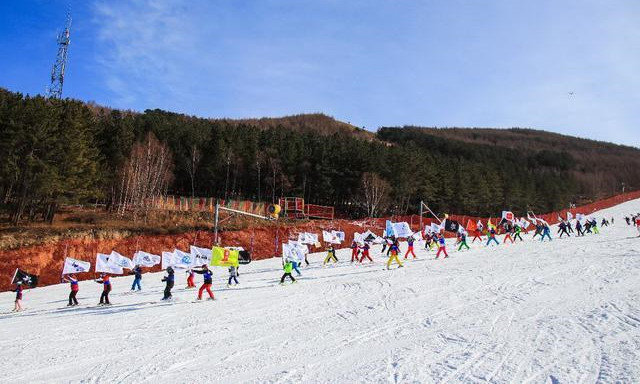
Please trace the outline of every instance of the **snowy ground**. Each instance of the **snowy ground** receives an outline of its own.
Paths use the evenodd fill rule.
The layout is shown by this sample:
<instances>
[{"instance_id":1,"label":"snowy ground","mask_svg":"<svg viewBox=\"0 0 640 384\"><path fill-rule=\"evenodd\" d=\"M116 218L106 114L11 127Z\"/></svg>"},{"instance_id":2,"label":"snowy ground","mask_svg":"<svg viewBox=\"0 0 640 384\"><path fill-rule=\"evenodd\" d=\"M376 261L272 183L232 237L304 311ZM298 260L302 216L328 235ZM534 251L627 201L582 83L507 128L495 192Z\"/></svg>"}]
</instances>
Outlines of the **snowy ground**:
<instances>
[{"instance_id":1,"label":"snowy ground","mask_svg":"<svg viewBox=\"0 0 640 384\"><path fill-rule=\"evenodd\" d=\"M471 251L456 252L450 247L450 259L434 261L432 252L418 251L418 259L408 261L405 268L386 271L376 245L374 265L350 265L347 250L337 252L341 262L336 267L320 268L322 255L313 255L298 284L279 286L280 259L260 261L241 268L240 287L226 289L226 270L217 269L216 301L193 303L195 292L183 289L185 277L179 274L174 303L158 303L162 291L161 274L145 274L142 293L128 294L131 277L113 278L112 307L95 308L102 287L91 281L80 283L80 308L66 309L67 284L25 291L25 313L0 315L0 382L223 382L322 382L345 383L368 382L511 382L515 383L640 382L640 241L635 230L622 221L623 214L640 211L640 199L599 213L616 218L615 225L585 238L556 239L543 243L528 238L524 243L487 248L473 243ZM0 308L12 309L13 293L1 293Z\"/></svg>"}]
</instances>

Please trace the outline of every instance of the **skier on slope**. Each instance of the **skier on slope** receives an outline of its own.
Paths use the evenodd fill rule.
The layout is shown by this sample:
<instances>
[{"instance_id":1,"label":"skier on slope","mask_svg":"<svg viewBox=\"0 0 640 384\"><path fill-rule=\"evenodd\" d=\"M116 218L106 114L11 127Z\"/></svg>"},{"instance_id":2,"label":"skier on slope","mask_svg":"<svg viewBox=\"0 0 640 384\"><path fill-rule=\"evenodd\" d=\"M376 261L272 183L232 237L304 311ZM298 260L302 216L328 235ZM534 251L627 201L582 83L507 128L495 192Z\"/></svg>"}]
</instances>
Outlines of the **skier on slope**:
<instances>
[{"instance_id":1,"label":"skier on slope","mask_svg":"<svg viewBox=\"0 0 640 384\"><path fill-rule=\"evenodd\" d=\"M542 223L536 223L535 225L536 227L535 232L532 238L534 239L537 235L542 235L543 229L544 231L544 225L543 227Z\"/></svg>"},{"instance_id":2,"label":"skier on slope","mask_svg":"<svg viewBox=\"0 0 640 384\"><path fill-rule=\"evenodd\" d=\"M134 275L134 279L131 287L131 291L133 291L137 288L138 291L141 291L142 270L140 265L136 265L129 273Z\"/></svg>"},{"instance_id":3,"label":"skier on slope","mask_svg":"<svg viewBox=\"0 0 640 384\"><path fill-rule=\"evenodd\" d=\"M443 234L439 234L438 236L437 234L438 247L438 251L437 251L435 259L439 258L441 252L443 252L445 256L444 257L444 258L448 258L448 254L446 248L446 244L445 239Z\"/></svg>"},{"instance_id":4,"label":"skier on slope","mask_svg":"<svg viewBox=\"0 0 640 384\"><path fill-rule=\"evenodd\" d=\"M387 269L391 269L390 268L392 261L394 261L398 264L398 268L404 267L403 266L398 257L400 251L396 240L390 247L389 249L389 253L390 255L387 262Z\"/></svg>"},{"instance_id":5,"label":"skier on slope","mask_svg":"<svg viewBox=\"0 0 640 384\"><path fill-rule=\"evenodd\" d=\"M512 226L509 224L505 224L504 228L505 232L505 236L503 240L503 243L506 244L508 240L509 241L512 243L514 243L514 241L512 237Z\"/></svg>"},{"instance_id":6,"label":"skier on slope","mask_svg":"<svg viewBox=\"0 0 640 384\"><path fill-rule=\"evenodd\" d=\"M591 220L591 229L592 229L594 234L599 234L599 230L598 228L596 219L595 218Z\"/></svg>"},{"instance_id":7,"label":"skier on slope","mask_svg":"<svg viewBox=\"0 0 640 384\"><path fill-rule=\"evenodd\" d=\"M229 271L229 275L227 287L230 287L232 282L233 280L237 286L239 283L237 279L237 267L233 266L230 266L228 270Z\"/></svg>"},{"instance_id":8,"label":"skier on slope","mask_svg":"<svg viewBox=\"0 0 640 384\"><path fill-rule=\"evenodd\" d=\"M576 226L577 236L584 236L584 233L582 224L579 220L576 222Z\"/></svg>"},{"instance_id":9,"label":"skier on slope","mask_svg":"<svg viewBox=\"0 0 640 384\"><path fill-rule=\"evenodd\" d=\"M78 302L76 296L79 290L79 286L77 277L73 274L62 277L64 278L63 279L63 280L70 283L70 291L68 299L68 305L66 306L74 306L78 305Z\"/></svg>"},{"instance_id":10,"label":"skier on slope","mask_svg":"<svg viewBox=\"0 0 640 384\"><path fill-rule=\"evenodd\" d=\"M172 298L172 296L171 291L174 285L175 279L174 272L173 268L170 266L166 268L167 275L162 278L162 282L165 282L165 286L163 299L161 300L168 300Z\"/></svg>"},{"instance_id":11,"label":"skier on slope","mask_svg":"<svg viewBox=\"0 0 640 384\"><path fill-rule=\"evenodd\" d=\"M416 259L416 256L414 252L414 243L415 239L411 236L407 239L408 248L404 256L405 260L407 259L407 258L410 254L413 255L413 258Z\"/></svg>"},{"instance_id":12,"label":"skier on slope","mask_svg":"<svg viewBox=\"0 0 640 384\"><path fill-rule=\"evenodd\" d=\"M635 225L639 234L639 238L640 236L640 215L636 217L635 221Z\"/></svg>"},{"instance_id":13,"label":"skier on slope","mask_svg":"<svg viewBox=\"0 0 640 384\"><path fill-rule=\"evenodd\" d=\"M198 269L194 269L194 273L202 274L204 279L203 283L199 289L198 294L197 300L202 300L202 296L204 291L206 290L209 296L209 300L214 300L214 295L211 290L212 282L212 272L205 263Z\"/></svg>"},{"instance_id":14,"label":"skier on slope","mask_svg":"<svg viewBox=\"0 0 640 384\"><path fill-rule=\"evenodd\" d=\"M521 234L522 230L520 226L521 225L515 225L514 230L515 235L514 235L513 239L515 243L516 238L517 239L519 239L522 243L523 239L520 234Z\"/></svg>"},{"instance_id":15,"label":"skier on slope","mask_svg":"<svg viewBox=\"0 0 640 384\"><path fill-rule=\"evenodd\" d=\"M298 262L294 260L290 260L292 264L292 269L295 270L298 276L301 276L301 273L298 268L299 266Z\"/></svg>"},{"instance_id":16,"label":"skier on slope","mask_svg":"<svg viewBox=\"0 0 640 384\"><path fill-rule=\"evenodd\" d=\"M362 263L366 257L371 262L373 262L372 258L371 258L369 253L370 249L368 242L365 242L363 246L361 248L361 253L362 255L359 261Z\"/></svg>"},{"instance_id":17,"label":"skier on slope","mask_svg":"<svg viewBox=\"0 0 640 384\"><path fill-rule=\"evenodd\" d=\"M486 245L487 246L489 246L491 242L492 241L496 243L496 245L499 245L499 243L496 238L496 231L494 227L490 227L490 228L487 234L488 239Z\"/></svg>"},{"instance_id":18,"label":"skier on slope","mask_svg":"<svg viewBox=\"0 0 640 384\"><path fill-rule=\"evenodd\" d=\"M23 296L23 290L22 283L23 282L19 281L16 284L16 288L11 291L16 292L16 295L14 303L14 308L11 312L18 312L23 310L21 303Z\"/></svg>"},{"instance_id":19,"label":"skier on slope","mask_svg":"<svg viewBox=\"0 0 640 384\"><path fill-rule=\"evenodd\" d=\"M478 226L474 232L474 236L472 240L472 243L474 243L477 238L480 242L484 241L482 239L482 226Z\"/></svg>"},{"instance_id":20,"label":"skier on slope","mask_svg":"<svg viewBox=\"0 0 640 384\"><path fill-rule=\"evenodd\" d=\"M285 264L283 266L284 273L281 278L280 283L280 285L284 285L285 278L288 277L291 279L292 283L295 283L296 281L292 275L291 273L293 269L292 263L290 260L286 260Z\"/></svg>"},{"instance_id":21,"label":"skier on slope","mask_svg":"<svg viewBox=\"0 0 640 384\"><path fill-rule=\"evenodd\" d=\"M105 273L101 273L100 277L101 278L96 280L96 282L103 285L103 290L101 295L99 304L97 305L109 305L111 304L109 300L109 294L112 288L111 285L110 278L109 274Z\"/></svg>"},{"instance_id":22,"label":"skier on slope","mask_svg":"<svg viewBox=\"0 0 640 384\"><path fill-rule=\"evenodd\" d=\"M352 251L351 258L351 262L357 261L358 259L359 248L357 243L354 239L350 247Z\"/></svg>"},{"instance_id":23,"label":"skier on slope","mask_svg":"<svg viewBox=\"0 0 640 384\"><path fill-rule=\"evenodd\" d=\"M186 271L187 277L187 285L186 287L187 289L196 288L195 281L194 282L195 275L195 271L194 273L193 269L189 269Z\"/></svg>"},{"instance_id":24,"label":"skier on slope","mask_svg":"<svg viewBox=\"0 0 640 384\"><path fill-rule=\"evenodd\" d=\"M334 262L334 263L338 263L338 260L336 256L336 252L332 244L331 246L331 243L327 249L327 255L325 259L324 258L323 266L324 266L331 260L335 261Z\"/></svg>"},{"instance_id":25,"label":"skier on slope","mask_svg":"<svg viewBox=\"0 0 640 384\"><path fill-rule=\"evenodd\" d=\"M566 237L570 237L570 235L567 230L567 226L565 222L563 221L559 224L558 228L559 238L562 238L562 235L565 234L568 236Z\"/></svg>"},{"instance_id":26,"label":"skier on slope","mask_svg":"<svg viewBox=\"0 0 640 384\"><path fill-rule=\"evenodd\" d=\"M541 242L543 242L546 236L550 241L552 240L550 235L550 231L551 232L549 227L546 223L543 227L542 232Z\"/></svg>"},{"instance_id":27,"label":"skier on slope","mask_svg":"<svg viewBox=\"0 0 640 384\"><path fill-rule=\"evenodd\" d=\"M458 233L458 240L459 244L458 251L462 251L462 247L466 247L467 250L471 249L470 248L467 243L466 240L467 236L465 232L462 232Z\"/></svg>"}]
</instances>

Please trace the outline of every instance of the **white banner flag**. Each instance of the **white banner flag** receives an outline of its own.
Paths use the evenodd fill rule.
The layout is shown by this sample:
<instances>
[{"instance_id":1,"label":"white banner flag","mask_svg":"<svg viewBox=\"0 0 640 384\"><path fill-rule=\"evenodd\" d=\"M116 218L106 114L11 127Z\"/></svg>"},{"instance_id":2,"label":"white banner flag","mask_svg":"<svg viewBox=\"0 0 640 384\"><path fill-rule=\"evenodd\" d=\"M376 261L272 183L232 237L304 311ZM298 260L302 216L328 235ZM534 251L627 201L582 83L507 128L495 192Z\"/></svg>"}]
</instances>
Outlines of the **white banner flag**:
<instances>
[{"instance_id":1,"label":"white banner flag","mask_svg":"<svg viewBox=\"0 0 640 384\"><path fill-rule=\"evenodd\" d=\"M109 262L110 256L105 254L98 253L96 258L95 271L98 272L103 272L113 274L123 274L123 268L116 265L114 265Z\"/></svg>"},{"instance_id":2,"label":"white banner flag","mask_svg":"<svg viewBox=\"0 0 640 384\"><path fill-rule=\"evenodd\" d=\"M69 274L78 273L89 272L91 264L88 262L77 260L66 256L64 263L63 271L62 274Z\"/></svg>"},{"instance_id":3,"label":"white banner flag","mask_svg":"<svg viewBox=\"0 0 640 384\"><path fill-rule=\"evenodd\" d=\"M345 240L345 233L342 231L335 231L335 230L331 232L337 239L339 244Z\"/></svg>"},{"instance_id":4,"label":"white banner flag","mask_svg":"<svg viewBox=\"0 0 640 384\"><path fill-rule=\"evenodd\" d=\"M161 262L161 266L163 270L166 270L169 266L173 266L174 254L173 252L162 251Z\"/></svg>"},{"instance_id":5,"label":"white banner flag","mask_svg":"<svg viewBox=\"0 0 640 384\"><path fill-rule=\"evenodd\" d=\"M441 226L435 223L432 223L430 228L432 233L439 233L441 230Z\"/></svg>"},{"instance_id":6,"label":"white banner flag","mask_svg":"<svg viewBox=\"0 0 640 384\"><path fill-rule=\"evenodd\" d=\"M196 262L196 257L189 253L176 249L173 252L173 260L171 266L175 268L186 269L191 268L198 265ZM205 263L199 264L201 265Z\"/></svg>"},{"instance_id":7,"label":"white banner flag","mask_svg":"<svg viewBox=\"0 0 640 384\"><path fill-rule=\"evenodd\" d=\"M212 256L212 249L199 247L195 246L190 246L190 251L191 255L195 257L194 263L195 265L210 264Z\"/></svg>"},{"instance_id":8,"label":"white banner flag","mask_svg":"<svg viewBox=\"0 0 640 384\"><path fill-rule=\"evenodd\" d=\"M132 260L122 255L115 251L112 251L112 252L109 257L109 263L113 266L115 266L128 269L133 269L134 267Z\"/></svg>"},{"instance_id":9,"label":"white banner flag","mask_svg":"<svg viewBox=\"0 0 640 384\"><path fill-rule=\"evenodd\" d=\"M152 267L156 265L160 264L161 260L160 256L152 254L143 251L139 251L134 254L133 260L133 264L142 266L147 267Z\"/></svg>"},{"instance_id":10,"label":"white banner flag","mask_svg":"<svg viewBox=\"0 0 640 384\"><path fill-rule=\"evenodd\" d=\"M573 219L573 214L571 212L567 212L567 220L570 221Z\"/></svg>"},{"instance_id":11,"label":"white banner flag","mask_svg":"<svg viewBox=\"0 0 640 384\"><path fill-rule=\"evenodd\" d=\"M334 244L340 244L341 242L339 238L334 231L330 232L324 231L322 232L323 240L324 242Z\"/></svg>"},{"instance_id":12,"label":"white banner flag","mask_svg":"<svg viewBox=\"0 0 640 384\"><path fill-rule=\"evenodd\" d=\"M304 261L305 255L305 251L306 245L286 244L282 243L282 255L283 259L288 260L294 261L300 263Z\"/></svg>"}]
</instances>

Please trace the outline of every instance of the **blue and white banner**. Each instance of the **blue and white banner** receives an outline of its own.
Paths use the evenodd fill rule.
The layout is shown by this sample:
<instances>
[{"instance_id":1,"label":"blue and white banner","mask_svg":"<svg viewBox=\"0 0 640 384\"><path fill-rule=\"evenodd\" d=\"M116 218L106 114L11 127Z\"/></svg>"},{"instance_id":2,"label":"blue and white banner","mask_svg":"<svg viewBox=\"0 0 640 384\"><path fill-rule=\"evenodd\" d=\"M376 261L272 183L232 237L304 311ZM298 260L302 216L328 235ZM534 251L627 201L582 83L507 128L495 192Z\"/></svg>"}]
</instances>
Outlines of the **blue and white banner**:
<instances>
[{"instance_id":1,"label":"blue and white banner","mask_svg":"<svg viewBox=\"0 0 640 384\"><path fill-rule=\"evenodd\" d=\"M62 274L71 274L89 272L91 266L90 262L86 262L68 257L65 258L63 270Z\"/></svg>"}]
</instances>

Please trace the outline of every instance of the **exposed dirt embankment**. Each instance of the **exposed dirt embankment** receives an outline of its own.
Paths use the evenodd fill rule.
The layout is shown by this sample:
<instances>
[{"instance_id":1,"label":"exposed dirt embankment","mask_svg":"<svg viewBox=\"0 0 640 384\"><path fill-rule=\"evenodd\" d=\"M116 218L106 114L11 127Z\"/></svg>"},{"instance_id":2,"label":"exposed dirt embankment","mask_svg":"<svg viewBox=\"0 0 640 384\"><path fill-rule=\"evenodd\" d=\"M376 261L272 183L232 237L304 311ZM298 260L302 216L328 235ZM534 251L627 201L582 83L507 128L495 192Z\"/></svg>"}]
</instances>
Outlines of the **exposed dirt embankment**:
<instances>
[{"instance_id":1,"label":"exposed dirt embankment","mask_svg":"<svg viewBox=\"0 0 640 384\"><path fill-rule=\"evenodd\" d=\"M190 245L209 247L213 244L214 233L207 231L197 231L178 234L158 235L134 235L129 231L107 230L103 231L85 231L74 234L73 238L54 237L41 244L0 251L0 290L4 291L10 289L10 279L16 267L40 276L40 286L59 283L65 255L81 260L90 261L94 266L96 253L109 253L114 250L130 258L138 249L159 255L163 251L171 251L176 248L187 252ZM322 230L343 230L347 239L351 239L354 232L362 232L375 226L344 220L337 220L332 222L320 221L286 225L250 228L242 230L220 232L220 238L222 246L241 246L251 251L254 260L272 257L281 254L280 244L290 238L297 238L298 233L304 231L314 232L320 235ZM92 272L79 275L80 279L90 279L96 277ZM151 271L160 271L160 266L147 269ZM311 251L319 251L313 247Z\"/></svg>"}]
</instances>

